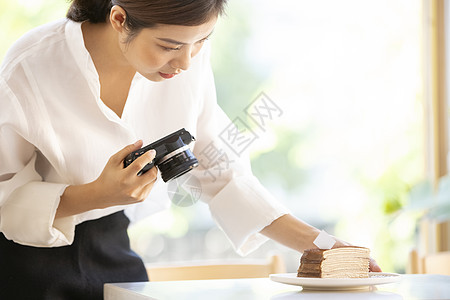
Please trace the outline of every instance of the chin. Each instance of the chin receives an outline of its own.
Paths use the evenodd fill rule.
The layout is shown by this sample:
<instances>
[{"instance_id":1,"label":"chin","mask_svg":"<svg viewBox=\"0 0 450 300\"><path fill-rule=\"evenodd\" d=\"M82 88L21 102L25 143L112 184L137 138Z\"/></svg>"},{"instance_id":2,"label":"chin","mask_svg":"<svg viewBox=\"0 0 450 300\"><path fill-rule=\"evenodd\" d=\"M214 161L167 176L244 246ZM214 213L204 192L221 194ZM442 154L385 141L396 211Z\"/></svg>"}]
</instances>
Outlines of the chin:
<instances>
[{"instance_id":1,"label":"chin","mask_svg":"<svg viewBox=\"0 0 450 300\"><path fill-rule=\"evenodd\" d=\"M141 74L142 76L151 81L156 82L160 82L165 80L165 79L161 77L158 73L153 73L149 74Z\"/></svg>"}]
</instances>

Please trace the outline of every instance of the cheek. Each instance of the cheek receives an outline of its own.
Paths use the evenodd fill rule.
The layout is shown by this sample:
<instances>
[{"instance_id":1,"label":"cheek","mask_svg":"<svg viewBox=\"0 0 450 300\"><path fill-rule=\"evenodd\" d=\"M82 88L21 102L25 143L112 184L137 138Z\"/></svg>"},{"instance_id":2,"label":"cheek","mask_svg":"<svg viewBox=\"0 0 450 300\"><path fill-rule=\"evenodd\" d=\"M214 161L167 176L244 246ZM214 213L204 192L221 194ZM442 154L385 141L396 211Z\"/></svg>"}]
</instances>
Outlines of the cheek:
<instances>
[{"instance_id":1,"label":"cheek","mask_svg":"<svg viewBox=\"0 0 450 300\"><path fill-rule=\"evenodd\" d=\"M157 68L165 64L163 59L159 56L154 54L154 53L145 51L147 52L141 52L137 55L135 56L135 60L138 65L138 67L149 68Z\"/></svg>"},{"instance_id":2,"label":"cheek","mask_svg":"<svg viewBox=\"0 0 450 300\"><path fill-rule=\"evenodd\" d=\"M197 55L202 48L203 44L202 44L195 46L195 47L192 52L191 55L192 58Z\"/></svg>"},{"instance_id":3,"label":"cheek","mask_svg":"<svg viewBox=\"0 0 450 300\"><path fill-rule=\"evenodd\" d=\"M142 69L158 69L166 64L167 64L167 58L163 55L156 49L151 49L148 47L136 47L135 51L131 51L128 55L129 59L133 62L133 64L137 70Z\"/></svg>"}]
</instances>

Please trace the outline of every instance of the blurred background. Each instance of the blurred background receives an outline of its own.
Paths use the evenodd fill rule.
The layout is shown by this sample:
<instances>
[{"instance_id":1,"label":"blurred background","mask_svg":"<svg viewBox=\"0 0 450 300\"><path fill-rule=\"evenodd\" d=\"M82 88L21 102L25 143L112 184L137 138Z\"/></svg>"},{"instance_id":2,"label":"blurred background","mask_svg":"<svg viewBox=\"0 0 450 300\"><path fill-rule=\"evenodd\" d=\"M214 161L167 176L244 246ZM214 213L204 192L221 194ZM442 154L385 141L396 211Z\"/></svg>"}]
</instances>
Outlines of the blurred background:
<instances>
[{"instance_id":1,"label":"blurred background","mask_svg":"<svg viewBox=\"0 0 450 300\"><path fill-rule=\"evenodd\" d=\"M212 64L215 75L219 103L231 119L238 117L246 119L245 108L263 92L283 110L281 116L274 118L251 147L252 166L255 174L267 188L298 217L319 228L357 245L368 247L385 272L405 272L409 250L416 246L418 211L404 212L410 203L410 189L427 180L425 134L425 90L423 78L423 6L421 0L330 0L308 1L230 0L226 16L220 19L211 39L213 50ZM130 228L132 247L148 262L214 258L239 258L223 234L215 225L205 204L198 202L188 207L175 207L150 217ZM64 16L69 4L62 0L0 0L1 28L0 60L15 40L29 29ZM288 272L296 272L301 254L269 241L248 257L264 258L271 253L281 253L286 260Z\"/></svg>"}]
</instances>

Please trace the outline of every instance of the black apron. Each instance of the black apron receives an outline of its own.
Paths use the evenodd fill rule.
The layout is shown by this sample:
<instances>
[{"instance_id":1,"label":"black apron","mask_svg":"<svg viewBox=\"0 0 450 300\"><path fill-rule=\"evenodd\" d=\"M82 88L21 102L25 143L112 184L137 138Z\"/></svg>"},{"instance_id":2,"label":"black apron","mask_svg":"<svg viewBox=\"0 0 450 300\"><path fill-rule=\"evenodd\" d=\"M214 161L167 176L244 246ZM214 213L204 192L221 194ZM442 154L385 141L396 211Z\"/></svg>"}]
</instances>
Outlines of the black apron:
<instances>
[{"instance_id":1,"label":"black apron","mask_svg":"<svg viewBox=\"0 0 450 300\"><path fill-rule=\"evenodd\" d=\"M95 220L87 221L76 226L74 242L69 246L49 248L40 248L21 245L8 240L0 232L0 299L5 300L13 299L54 300L78 299L87 300L103 300L103 283L148 281L146 270L141 258L134 252L130 248L127 231L129 220L122 211Z\"/></svg>"}]
</instances>

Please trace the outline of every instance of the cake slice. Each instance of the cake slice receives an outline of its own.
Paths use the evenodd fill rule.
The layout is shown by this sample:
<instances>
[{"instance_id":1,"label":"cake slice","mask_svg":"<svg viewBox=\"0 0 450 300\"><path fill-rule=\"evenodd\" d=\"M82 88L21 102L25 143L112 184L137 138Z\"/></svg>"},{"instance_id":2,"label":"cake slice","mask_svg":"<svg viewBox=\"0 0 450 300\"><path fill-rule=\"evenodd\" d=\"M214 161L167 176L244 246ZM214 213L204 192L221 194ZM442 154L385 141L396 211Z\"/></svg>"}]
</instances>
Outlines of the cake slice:
<instances>
[{"instance_id":1,"label":"cake slice","mask_svg":"<svg viewBox=\"0 0 450 300\"><path fill-rule=\"evenodd\" d=\"M369 269L370 251L368 248L352 246L345 246L343 247L328 249L311 249L305 250L301 258L297 276L302 277L331 278L369 278Z\"/></svg>"}]
</instances>

